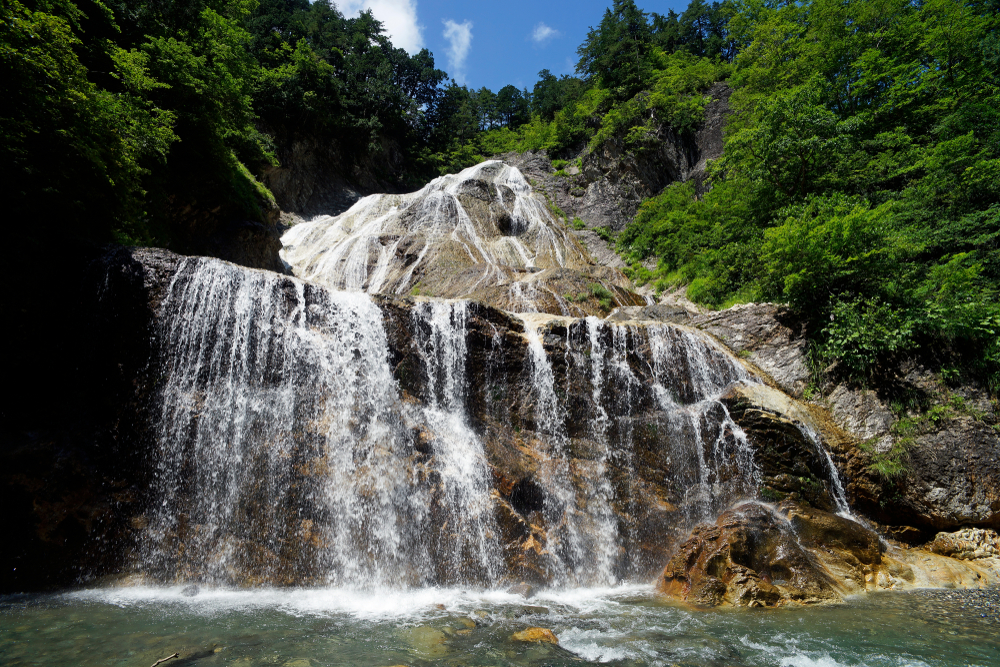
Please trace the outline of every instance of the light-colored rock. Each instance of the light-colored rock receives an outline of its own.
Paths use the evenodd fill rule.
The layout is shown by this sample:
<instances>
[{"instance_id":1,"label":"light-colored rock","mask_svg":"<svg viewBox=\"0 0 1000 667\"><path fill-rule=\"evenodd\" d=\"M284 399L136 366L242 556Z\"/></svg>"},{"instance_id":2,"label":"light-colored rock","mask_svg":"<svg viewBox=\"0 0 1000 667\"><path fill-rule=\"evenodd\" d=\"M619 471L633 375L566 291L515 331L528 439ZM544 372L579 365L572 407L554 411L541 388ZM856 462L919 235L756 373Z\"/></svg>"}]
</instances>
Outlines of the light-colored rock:
<instances>
[{"instance_id":1,"label":"light-colored rock","mask_svg":"<svg viewBox=\"0 0 1000 667\"><path fill-rule=\"evenodd\" d=\"M690 324L712 334L734 352L745 358L771 377L782 390L797 398L801 398L808 384L810 374L807 357L808 343L804 335L803 326L786 307L768 303L736 305L726 310L708 313L693 318Z\"/></svg>"},{"instance_id":2,"label":"light-colored rock","mask_svg":"<svg viewBox=\"0 0 1000 667\"><path fill-rule=\"evenodd\" d=\"M845 385L839 385L826 397L826 402L835 421L844 429L861 440L882 436L888 433L895 419L888 407L878 398L875 392L869 389L853 389Z\"/></svg>"},{"instance_id":3,"label":"light-colored rock","mask_svg":"<svg viewBox=\"0 0 1000 667\"><path fill-rule=\"evenodd\" d=\"M1000 558L1000 535L995 531L987 529L967 528L951 533L940 532L932 542L925 547L929 551L941 555L961 560L980 560L988 558Z\"/></svg>"},{"instance_id":4,"label":"light-colored rock","mask_svg":"<svg viewBox=\"0 0 1000 667\"><path fill-rule=\"evenodd\" d=\"M558 644L558 637L550 630L545 628L531 627L513 634L511 640L530 643L545 643Z\"/></svg>"},{"instance_id":5,"label":"light-colored rock","mask_svg":"<svg viewBox=\"0 0 1000 667\"><path fill-rule=\"evenodd\" d=\"M518 169L500 161L488 161L457 174L439 177L417 192L404 195L379 194L366 197L338 216L324 216L295 226L283 235L281 255L297 276L336 289L393 295L414 295L475 299L512 312L542 312L578 316L604 314L615 305L639 305L645 301L631 290L631 282L617 269L595 264L564 223L557 220Z\"/></svg>"}]
</instances>

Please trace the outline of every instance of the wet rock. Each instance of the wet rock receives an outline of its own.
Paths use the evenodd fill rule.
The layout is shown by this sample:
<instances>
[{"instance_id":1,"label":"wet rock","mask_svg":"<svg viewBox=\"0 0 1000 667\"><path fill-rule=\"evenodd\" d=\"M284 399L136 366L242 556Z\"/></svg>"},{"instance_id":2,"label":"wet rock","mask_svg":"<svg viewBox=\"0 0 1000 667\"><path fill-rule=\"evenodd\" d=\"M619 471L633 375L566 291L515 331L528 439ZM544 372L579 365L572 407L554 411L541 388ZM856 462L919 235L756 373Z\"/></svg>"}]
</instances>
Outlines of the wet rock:
<instances>
[{"instance_id":1,"label":"wet rock","mask_svg":"<svg viewBox=\"0 0 1000 667\"><path fill-rule=\"evenodd\" d=\"M723 513L714 525L700 525L667 564L656 589L662 594L698 605L775 606L782 604L828 602L865 591L902 590L913 588L978 588L1000 582L1000 569L995 558L969 563L922 550L888 547L872 529L856 521L795 502L784 502L775 507L747 503ZM947 551L955 542L943 537L939 547Z\"/></svg>"},{"instance_id":2,"label":"wet rock","mask_svg":"<svg viewBox=\"0 0 1000 667\"><path fill-rule=\"evenodd\" d=\"M522 582L510 587L507 592L510 593L520 595L528 600L535 595L536 591L535 587L526 582Z\"/></svg>"},{"instance_id":3,"label":"wet rock","mask_svg":"<svg viewBox=\"0 0 1000 667\"><path fill-rule=\"evenodd\" d=\"M841 474L831 459L825 453L829 448L836 452L850 444L850 437L835 427L821 409L795 400L778 390L763 384L732 386L721 398L735 422L740 425L754 445L756 461L762 472L762 496L769 500L803 500L826 509L836 509L838 492L832 476Z\"/></svg>"},{"instance_id":4,"label":"wet rock","mask_svg":"<svg viewBox=\"0 0 1000 667\"><path fill-rule=\"evenodd\" d=\"M495 159L438 180L419 191L403 195L386 194L369 197L338 216L322 216L293 227L282 238L282 254L297 276L334 288L397 295L403 294L475 299L512 312L544 312L572 316L603 315L615 306L639 305L645 301L631 290L631 282L617 269L595 264L564 223L553 216L543 198L532 193L521 172Z\"/></svg>"},{"instance_id":5,"label":"wet rock","mask_svg":"<svg viewBox=\"0 0 1000 667\"><path fill-rule=\"evenodd\" d=\"M837 592L829 576L814 565L806 551L798 544L791 526L770 508L757 504L745 504L721 514L715 525L701 525L694 529L689 540L682 545L666 566L656 588L659 593L698 605L772 606L792 600L835 599Z\"/></svg>"},{"instance_id":6,"label":"wet rock","mask_svg":"<svg viewBox=\"0 0 1000 667\"><path fill-rule=\"evenodd\" d=\"M181 595L188 597L193 597L198 595L200 591L199 586L195 585L190 585L182 588Z\"/></svg>"},{"instance_id":7,"label":"wet rock","mask_svg":"<svg viewBox=\"0 0 1000 667\"><path fill-rule=\"evenodd\" d=\"M511 640L530 643L543 643L558 644L558 637L550 630L545 628L531 627L513 634Z\"/></svg>"},{"instance_id":8,"label":"wet rock","mask_svg":"<svg viewBox=\"0 0 1000 667\"><path fill-rule=\"evenodd\" d=\"M433 658L442 657L448 653L448 648L445 644L447 637L443 631L427 626L419 626L411 628L407 628L400 631L400 635L415 652L422 657Z\"/></svg>"}]
</instances>

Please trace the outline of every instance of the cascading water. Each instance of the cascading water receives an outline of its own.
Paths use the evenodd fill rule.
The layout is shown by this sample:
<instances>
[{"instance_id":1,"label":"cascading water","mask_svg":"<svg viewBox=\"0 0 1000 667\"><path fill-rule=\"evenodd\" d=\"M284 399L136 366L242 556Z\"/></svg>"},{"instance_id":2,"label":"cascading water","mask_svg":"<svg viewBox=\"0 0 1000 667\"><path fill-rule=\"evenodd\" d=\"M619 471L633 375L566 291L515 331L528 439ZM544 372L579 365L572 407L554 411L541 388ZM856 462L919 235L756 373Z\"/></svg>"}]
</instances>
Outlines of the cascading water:
<instances>
[{"instance_id":1,"label":"cascading water","mask_svg":"<svg viewBox=\"0 0 1000 667\"><path fill-rule=\"evenodd\" d=\"M510 312L549 312L580 317L597 309L596 301L586 306L594 284L622 305L638 305L644 301L628 289L628 281L620 271L596 266L564 222L556 219L517 168L498 161L487 161L456 174L439 177L417 192L404 195L372 195L361 200L340 216L322 216L294 226L282 236L282 256L298 277L334 288L398 296L409 294L451 298L468 298L488 302Z\"/></svg>"},{"instance_id":2,"label":"cascading water","mask_svg":"<svg viewBox=\"0 0 1000 667\"><path fill-rule=\"evenodd\" d=\"M499 579L501 568L485 452L481 440L468 424L466 400L468 395L465 365L468 357L466 324L468 316L467 302L432 301L420 303L414 310L416 342L426 375L426 405L422 410L423 420L430 432L437 466L435 470L440 479L442 509L446 517L446 529L438 535L439 545L438 553L444 554L444 559L437 564L455 572L476 571L475 580L494 585Z\"/></svg>"},{"instance_id":3,"label":"cascading water","mask_svg":"<svg viewBox=\"0 0 1000 667\"><path fill-rule=\"evenodd\" d=\"M752 447L721 398L734 384L760 381L705 334L675 325L522 315L519 320L472 302L436 299L376 300L360 292L337 292L289 277L239 268L216 260L187 259L178 267L161 306L162 375L154 504L146 516L140 568L154 579L235 583L324 584L365 589L450 584L497 587L524 577L562 586L600 585L645 578L662 564L662 546L739 500L756 498L762 482Z\"/></svg>"},{"instance_id":4,"label":"cascading water","mask_svg":"<svg viewBox=\"0 0 1000 667\"><path fill-rule=\"evenodd\" d=\"M428 400L418 421L426 425L434 457L421 464L410 432L404 427L405 409L388 360L388 345L381 311L365 294L329 291L272 274L242 270L218 261L190 260L178 271L163 305L165 382L161 397L157 499L144 539L143 570L156 577L245 583L310 581L351 586L394 586L452 580L494 582L499 570L485 459L478 439L465 423L465 304L432 303L413 312L428 383ZM439 513L448 530L430 531L430 514Z\"/></svg>"},{"instance_id":5,"label":"cascading water","mask_svg":"<svg viewBox=\"0 0 1000 667\"><path fill-rule=\"evenodd\" d=\"M396 417L398 398L386 355L386 345L380 312L365 295L327 292L277 275L241 270L221 262L190 260L179 269L163 305L165 372L159 432L160 457L157 478L159 504L149 522L144 547L144 568L155 575L223 581L242 580L249 571L266 580L292 581L297 579L368 584L392 582L417 555L420 542L407 539L419 515L403 500L413 485L407 461L406 440ZM248 550L246 538L253 534L255 548Z\"/></svg>"},{"instance_id":6,"label":"cascading water","mask_svg":"<svg viewBox=\"0 0 1000 667\"><path fill-rule=\"evenodd\" d=\"M436 296L461 296L475 293L479 286L509 281L520 271L535 267L581 266L586 263L581 247L563 229L559 229L543 204L531 196L531 188L519 170L497 161L488 161L454 175L439 177L417 192L407 195L374 195L364 198L341 216L319 218L293 227L283 238L283 256L301 277L338 289L405 294L432 279ZM474 269L457 282L449 275L429 278L443 264Z\"/></svg>"}]
</instances>

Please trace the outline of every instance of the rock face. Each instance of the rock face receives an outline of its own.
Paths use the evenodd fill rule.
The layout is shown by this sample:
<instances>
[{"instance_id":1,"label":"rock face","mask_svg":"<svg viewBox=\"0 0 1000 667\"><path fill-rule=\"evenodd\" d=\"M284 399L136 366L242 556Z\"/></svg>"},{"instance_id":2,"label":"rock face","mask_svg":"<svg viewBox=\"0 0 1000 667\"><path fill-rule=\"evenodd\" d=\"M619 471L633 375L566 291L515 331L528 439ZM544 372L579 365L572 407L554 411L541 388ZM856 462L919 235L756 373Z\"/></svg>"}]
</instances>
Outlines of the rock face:
<instances>
[{"instance_id":1,"label":"rock face","mask_svg":"<svg viewBox=\"0 0 1000 667\"><path fill-rule=\"evenodd\" d=\"M536 314L517 317L475 302L337 292L279 274L247 270L216 260L137 250L108 256L102 282L115 303L141 314L132 330L117 321L118 336L143 342L126 383L144 398L128 404L113 426L139 459L137 468L119 474L132 499L96 492L88 505L106 507L100 524L119 526L111 544L94 549L95 530L77 533L80 549L93 555L91 573L132 572L160 581L199 581L250 584L368 583L381 585L458 584L594 584L653 576L691 527L764 488L785 488L824 507L836 505L821 459L791 418L763 418L729 390L736 386L765 387L753 370L698 331L663 321L578 319ZM802 463L787 462L769 451L785 451ZM110 552L130 556L126 563L103 558ZM42 497L28 490L28 506ZM108 470L88 472L101 480Z\"/></svg>"},{"instance_id":2,"label":"rock face","mask_svg":"<svg viewBox=\"0 0 1000 667\"><path fill-rule=\"evenodd\" d=\"M810 376L807 360L807 342L803 324L797 320L787 308L770 303L758 304L751 303L735 306L726 310L699 315L692 318L690 324L715 336L735 353L742 355L770 376L783 391L796 398L801 398Z\"/></svg>"},{"instance_id":3,"label":"rock face","mask_svg":"<svg viewBox=\"0 0 1000 667\"><path fill-rule=\"evenodd\" d=\"M920 413L908 417L911 431L904 434L895 429L895 416L887 429L884 404L873 391L836 389L831 397L841 406L841 419L847 426L858 425L858 442L867 434L867 442L845 452L844 462L849 494L858 508L887 527L890 533L912 541L928 540L935 532L969 526L1000 528L1000 436L994 415L988 412L971 412L965 402L954 401L938 407L933 419ZM897 477L885 479L872 467L879 457L894 447L901 448L902 471ZM858 405L856 421L847 417L843 405Z\"/></svg>"},{"instance_id":4,"label":"rock face","mask_svg":"<svg viewBox=\"0 0 1000 667\"><path fill-rule=\"evenodd\" d=\"M667 125L662 125L655 130L655 149L641 152L627 149L623 132L581 156L581 167L576 174L554 177L551 164L545 156L532 153L503 155L503 159L522 170L529 179L571 219L578 218L589 228L606 227L616 231L623 229L632 219L643 199L659 194L671 182L694 180L700 189L704 180L707 161L721 157L723 144L723 127L728 116L731 90L725 83L716 83L705 93L714 100L706 107L705 123L692 134L679 134Z\"/></svg>"},{"instance_id":5,"label":"rock face","mask_svg":"<svg viewBox=\"0 0 1000 667\"><path fill-rule=\"evenodd\" d=\"M766 412L783 415L790 406L797 405L791 421L806 425L821 437L841 475L849 503L885 526L890 535L918 544L939 531L967 526L1000 527L1000 442L994 406L981 392L969 387L960 391L947 389L920 367L903 367L895 385L878 390L841 384L823 388L826 396L804 412L801 405L780 398L779 394L744 396L740 400L764 400ZM722 311L686 315L675 307L676 319L714 335L721 343L768 375L782 392L800 399L809 379L808 343L803 326L785 308L772 304L745 304ZM878 454L889 450L902 436L893 429L899 418L890 411L888 394L923 396L925 401L947 404L932 421L916 413L909 418L917 424L904 446L903 473L897 479L883 479L873 468ZM781 499L789 489L781 490L779 485L771 487Z\"/></svg>"},{"instance_id":6,"label":"rock face","mask_svg":"<svg viewBox=\"0 0 1000 667\"><path fill-rule=\"evenodd\" d=\"M518 170L498 161L489 161L452 176L440 177L418 192L407 195L372 195L339 216L318 218L295 226L283 236L283 256L299 277L335 288L396 295L420 294L448 298L474 298L511 312L544 312L572 316L605 313L615 306L645 303L630 288L630 282L616 269L595 265L562 223L556 221Z\"/></svg>"},{"instance_id":7,"label":"rock face","mask_svg":"<svg viewBox=\"0 0 1000 667\"><path fill-rule=\"evenodd\" d=\"M790 501L773 507L749 502L723 513L713 525L698 526L669 562L656 586L660 593L689 603L706 606L778 606L791 603L806 604L840 599L844 596L872 590L901 590L916 586L981 587L1000 582L1000 571L990 564L969 565L921 551L886 550L876 533L855 521Z\"/></svg>"},{"instance_id":8,"label":"rock face","mask_svg":"<svg viewBox=\"0 0 1000 667\"><path fill-rule=\"evenodd\" d=\"M285 267L279 256L281 245L278 225L280 210L274 201L264 193L256 193L254 203L259 212L258 219L247 219L246 214L224 207L207 208L195 202L171 203L168 209L171 221L173 240L172 247L184 254L214 256L246 267L285 272Z\"/></svg>"},{"instance_id":9,"label":"rock face","mask_svg":"<svg viewBox=\"0 0 1000 667\"><path fill-rule=\"evenodd\" d=\"M776 389L763 384L734 385L719 399L726 405L734 421L743 429L754 446L763 471L760 493L763 498L774 501L786 499L805 502L830 511L847 511L848 502L841 478L830 451L838 453L851 444L850 437L830 423L821 410L794 400Z\"/></svg>"},{"instance_id":10,"label":"rock face","mask_svg":"<svg viewBox=\"0 0 1000 667\"><path fill-rule=\"evenodd\" d=\"M405 165L404 156L397 146L390 142L383 141L380 149L353 163L345 159L340 146L336 142L318 141L313 137L289 136L288 130L277 130L279 166L265 168L264 183L274 195L280 209L296 221L323 215L335 215L345 211L363 197L374 192L394 192L391 183L398 179Z\"/></svg>"}]
</instances>

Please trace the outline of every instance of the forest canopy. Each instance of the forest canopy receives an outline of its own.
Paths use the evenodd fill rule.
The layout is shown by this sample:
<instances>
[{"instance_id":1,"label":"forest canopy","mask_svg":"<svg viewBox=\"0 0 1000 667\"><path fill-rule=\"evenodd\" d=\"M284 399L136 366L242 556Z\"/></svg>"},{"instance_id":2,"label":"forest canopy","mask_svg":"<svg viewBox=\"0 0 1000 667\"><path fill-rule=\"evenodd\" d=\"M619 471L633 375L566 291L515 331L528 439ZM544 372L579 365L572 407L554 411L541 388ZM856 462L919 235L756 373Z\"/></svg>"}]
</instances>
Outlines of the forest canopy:
<instances>
[{"instance_id":1,"label":"forest canopy","mask_svg":"<svg viewBox=\"0 0 1000 667\"><path fill-rule=\"evenodd\" d=\"M723 81L733 90L723 156L711 166L708 190L677 182L642 205L634 221L613 239L635 283L650 283L659 291L684 286L689 297L712 308L761 299L787 303L811 324L816 362L862 379L915 350L946 351L957 367L1000 385L1000 22L1000 0L727 0L719 4L694 0L683 13L646 13L631 0L615 0L581 43L574 77L542 70L533 88L474 89L451 81L426 49L413 55L394 47L371 12L350 19L325 0L0 0L0 162L13 220L31 220L41 200L51 221L43 232L18 224L15 238L28 252L53 235L179 248L175 220L181 211L205 210L221 216L261 219L270 199L261 176L297 136L336 143L346 166L391 146L406 169L382 175L404 187L509 151L543 150L555 158L575 158L617 136L628 150L643 151L663 123L683 137L701 124L712 84Z\"/></svg>"}]
</instances>

